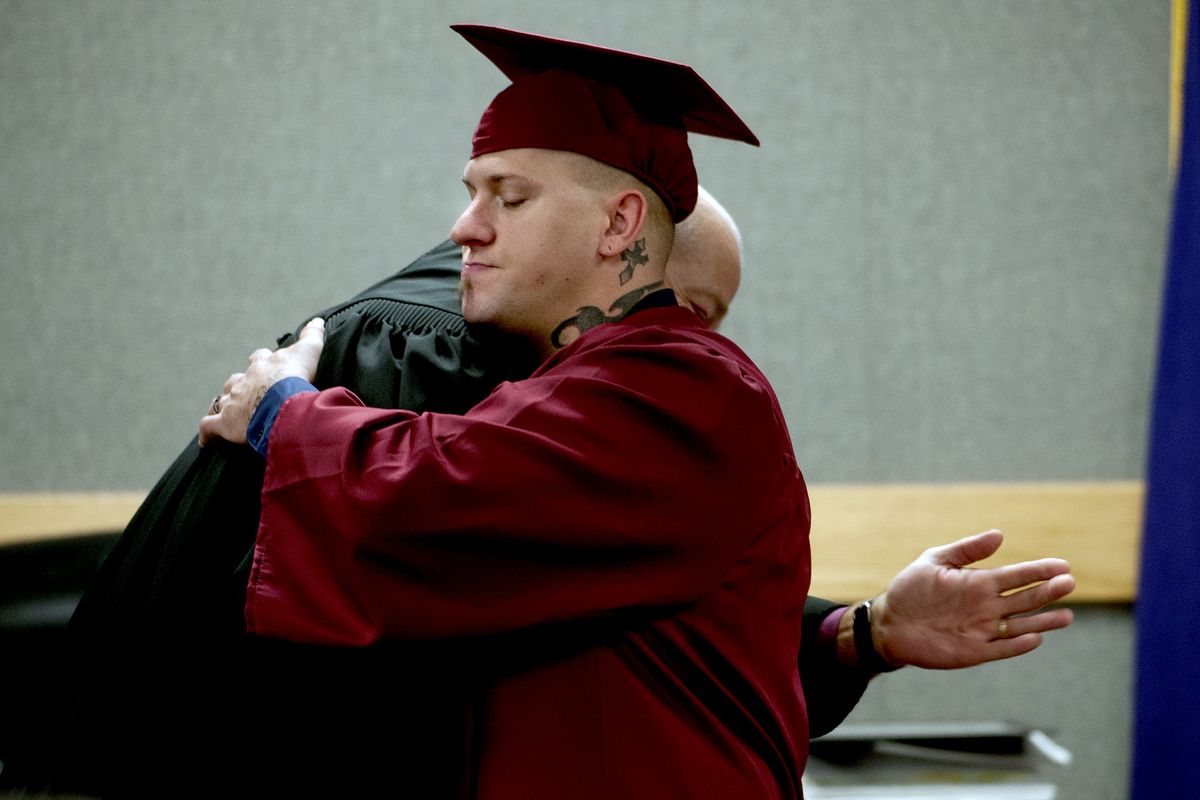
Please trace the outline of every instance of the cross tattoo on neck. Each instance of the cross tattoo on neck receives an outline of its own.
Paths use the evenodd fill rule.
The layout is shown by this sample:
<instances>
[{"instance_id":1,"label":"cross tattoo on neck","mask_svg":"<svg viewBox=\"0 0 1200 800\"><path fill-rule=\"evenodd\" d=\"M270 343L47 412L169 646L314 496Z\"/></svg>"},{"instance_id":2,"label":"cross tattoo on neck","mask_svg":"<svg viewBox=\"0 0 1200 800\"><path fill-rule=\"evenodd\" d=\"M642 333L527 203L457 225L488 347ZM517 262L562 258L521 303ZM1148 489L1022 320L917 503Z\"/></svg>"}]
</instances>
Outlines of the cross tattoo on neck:
<instances>
[{"instance_id":1,"label":"cross tattoo on neck","mask_svg":"<svg viewBox=\"0 0 1200 800\"><path fill-rule=\"evenodd\" d=\"M648 257L645 252L645 237L637 241L634 245L626 249L622 254L622 258L626 263L625 267L619 274L620 285L624 285L633 278L634 271L636 267L648 263Z\"/></svg>"}]
</instances>

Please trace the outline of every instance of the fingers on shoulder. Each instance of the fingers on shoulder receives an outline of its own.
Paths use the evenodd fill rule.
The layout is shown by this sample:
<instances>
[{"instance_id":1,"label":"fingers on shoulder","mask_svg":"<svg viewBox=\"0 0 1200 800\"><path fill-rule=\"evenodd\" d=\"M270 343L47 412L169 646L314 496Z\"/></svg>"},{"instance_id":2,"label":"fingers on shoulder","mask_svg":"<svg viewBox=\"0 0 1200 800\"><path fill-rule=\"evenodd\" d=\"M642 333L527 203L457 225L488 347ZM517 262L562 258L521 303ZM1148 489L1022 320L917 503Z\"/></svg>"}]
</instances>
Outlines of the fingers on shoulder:
<instances>
[{"instance_id":1,"label":"fingers on shoulder","mask_svg":"<svg viewBox=\"0 0 1200 800\"><path fill-rule=\"evenodd\" d=\"M323 335L325 324L324 318L319 317L315 317L307 323L301 331L300 336L302 338L309 336L319 336Z\"/></svg>"}]
</instances>

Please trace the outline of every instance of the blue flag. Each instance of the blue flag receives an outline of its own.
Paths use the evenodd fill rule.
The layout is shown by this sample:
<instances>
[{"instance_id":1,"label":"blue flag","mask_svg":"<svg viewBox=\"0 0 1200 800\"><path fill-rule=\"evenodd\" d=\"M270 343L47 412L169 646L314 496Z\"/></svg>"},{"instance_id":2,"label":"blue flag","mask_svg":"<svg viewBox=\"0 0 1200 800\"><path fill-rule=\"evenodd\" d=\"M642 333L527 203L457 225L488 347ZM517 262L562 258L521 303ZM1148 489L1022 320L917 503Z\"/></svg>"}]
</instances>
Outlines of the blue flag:
<instances>
[{"instance_id":1,"label":"blue flag","mask_svg":"<svg viewBox=\"0 0 1200 800\"><path fill-rule=\"evenodd\" d=\"M1180 4L1187 17L1183 96L1174 215L1165 273L1160 347L1151 424L1140 585L1136 606L1137 648L1135 731L1131 797L1135 800L1160 800L1164 798L1200 798L1200 190L1200 10Z\"/></svg>"}]
</instances>

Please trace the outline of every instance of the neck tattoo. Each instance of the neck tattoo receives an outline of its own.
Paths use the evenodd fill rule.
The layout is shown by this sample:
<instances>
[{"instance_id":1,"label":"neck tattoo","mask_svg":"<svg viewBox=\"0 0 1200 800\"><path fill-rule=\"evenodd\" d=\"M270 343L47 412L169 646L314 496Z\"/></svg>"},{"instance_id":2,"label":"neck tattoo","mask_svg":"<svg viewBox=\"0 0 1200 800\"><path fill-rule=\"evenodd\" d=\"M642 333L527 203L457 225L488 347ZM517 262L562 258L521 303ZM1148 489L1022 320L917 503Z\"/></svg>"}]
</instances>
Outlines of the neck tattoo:
<instances>
[{"instance_id":1,"label":"neck tattoo","mask_svg":"<svg viewBox=\"0 0 1200 800\"><path fill-rule=\"evenodd\" d=\"M642 298L665 285L662 280L636 289L621 296L609 307L607 315L597 306L587 306L579 308L576 315L561 322L552 333L550 339L552 344L556 349L565 346L566 342L562 340L563 334L572 329L579 335L605 322L615 322L625 317Z\"/></svg>"}]
</instances>

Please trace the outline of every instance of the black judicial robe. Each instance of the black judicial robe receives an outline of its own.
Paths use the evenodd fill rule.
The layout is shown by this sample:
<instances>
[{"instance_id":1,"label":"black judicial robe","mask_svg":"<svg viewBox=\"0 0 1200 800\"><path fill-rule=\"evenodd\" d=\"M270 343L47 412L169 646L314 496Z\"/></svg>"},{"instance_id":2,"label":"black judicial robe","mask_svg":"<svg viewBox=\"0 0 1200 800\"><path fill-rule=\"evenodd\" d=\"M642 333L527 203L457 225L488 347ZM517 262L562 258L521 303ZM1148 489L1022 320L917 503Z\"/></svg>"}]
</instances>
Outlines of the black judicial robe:
<instances>
[{"instance_id":1,"label":"black judicial robe","mask_svg":"<svg viewBox=\"0 0 1200 800\"><path fill-rule=\"evenodd\" d=\"M164 796L335 791L370 795L381 786L411 797L454 797L470 790L459 784L472 723L461 689L489 659L485 646L447 641L417 645L387 644L364 649L319 648L245 635L243 605L258 520L264 462L248 448L219 441L201 450L193 438L148 495L83 599L71 623L79 647L80 685L64 743L56 749L50 788L124 796ZM536 365L512 343L473 338L458 312L457 286L461 250L446 241L405 268L348 301L326 310L326 342L314 383L320 388L344 384L370 406L461 413L478 402L500 381L525 377ZM866 680L836 668L830 652L801 651L802 677L823 690L806 693L813 735L833 727L857 702ZM812 598L806 605L804 642L816 642L816 627L832 605Z\"/></svg>"}]
</instances>

